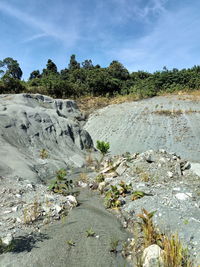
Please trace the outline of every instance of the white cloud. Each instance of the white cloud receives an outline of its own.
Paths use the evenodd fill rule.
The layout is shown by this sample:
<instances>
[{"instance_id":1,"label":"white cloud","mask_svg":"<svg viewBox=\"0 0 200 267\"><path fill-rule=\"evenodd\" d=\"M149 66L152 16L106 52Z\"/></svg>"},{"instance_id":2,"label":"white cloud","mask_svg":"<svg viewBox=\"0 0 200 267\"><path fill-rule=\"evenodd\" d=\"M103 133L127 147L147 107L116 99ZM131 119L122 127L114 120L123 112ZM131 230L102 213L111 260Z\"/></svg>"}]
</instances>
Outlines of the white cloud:
<instances>
[{"instance_id":1,"label":"white cloud","mask_svg":"<svg viewBox=\"0 0 200 267\"><path fill-rule=\"evenodd\" d=\"M123 42L115 49L111 48L109 52L111 56L119 60L131 70L143 69L153 71L160 69L164 66L173 67L184 67L191 66L199 62L194 62L195 58L193 56L195 53L195 49L197 49L197 45L200 41L200 19L197 8L183 8L176 12L170 12L165 10L157 21L153 29L148 32L145 36L135 40L134 35L131 41Z\"/></svg>"},{"instance_id":2,"label":"white cloud","mask_svg":"<svg viewBox=\"0 0 200 267\"><path fill-rule=\"evenodd\" d=\"M37 34L24 40L24 42L31 41L44 36L49 36L61 41L67 46L72 46L79 39L77 29L73 26L71 22L68 23L68 25L65 25L65 29L60 27L46 20L41 21L37 16L34 16L26 13L13 6L10 5L4 2L0 2L0 10L9 15L29 26L40 31L41 32Z\"/></svg>"}]
</instances>

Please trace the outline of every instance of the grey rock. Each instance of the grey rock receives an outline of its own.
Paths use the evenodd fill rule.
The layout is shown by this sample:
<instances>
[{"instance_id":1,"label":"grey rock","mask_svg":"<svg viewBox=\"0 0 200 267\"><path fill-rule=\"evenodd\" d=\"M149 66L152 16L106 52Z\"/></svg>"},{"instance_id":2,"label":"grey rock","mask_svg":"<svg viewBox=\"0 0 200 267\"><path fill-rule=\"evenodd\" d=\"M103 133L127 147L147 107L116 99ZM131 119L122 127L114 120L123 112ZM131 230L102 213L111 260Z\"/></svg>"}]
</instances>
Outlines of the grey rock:
<instances>
[{"instance_id":1,"label":"grey rock","mask_svg":"<svg viewBox=\"0 0 200 267\"><path fill-rule=\"evenodd\" d=\"M190 161L198 162L200 158L200 140L199 136L200 120L200 106L198 101L194 101L187 99L186 101L177 96L171 96L167 97L156 97L135 102L124 103L117 105L111 105L105 108L98 110L98 112L91 114L87 122L84 127L90 134L95 144L96 140L107 140L110 144L110 152L114 155L118 155L127 152L133 153L146 151L150 149L156 150L163 149L159 151L164 155L164 150L177 152L173 156L179 155L183 158ZM184 114L175 116L168 116L160 115L155 113L155 105L162 106L162 110L182 110ZM192 110L195 112L185 112L183 111Z\"/></svg>"},{"instance_id":2,"label":"grey rock","mask_svg":"<svg viewBox=\"0 0 200 267\"><path fill-rule=\"evenodd\" d=\"M0 148L0 174L13 176L13 174L31 181L44 180L52 178L56 170L62 168L66 168L71 165L80 167L84 165L85 161L86 149L93 149L93 143L91 138L87 131L82 128L82 123L84 119L75 102L71 100L65 100L55 99L45 96L37 94L19 94L17 95L1 95L0 100L0 107L5 106L6 110L0 108ZM47 158L43 160L40 157L40 152L43 148L47 153Z\"/></svg>"},{"instance_id":3,"label":"grey rock","mask_svg":"<svg viewBox=\"0 0 200 267\"><path fill-rule=\"evenodd\" d=\"M162 256L163 252L159 246L155 244L145 248L145 249L143 253L143 267L164 267L164 264Z\"/></svg>"}]
</instances>

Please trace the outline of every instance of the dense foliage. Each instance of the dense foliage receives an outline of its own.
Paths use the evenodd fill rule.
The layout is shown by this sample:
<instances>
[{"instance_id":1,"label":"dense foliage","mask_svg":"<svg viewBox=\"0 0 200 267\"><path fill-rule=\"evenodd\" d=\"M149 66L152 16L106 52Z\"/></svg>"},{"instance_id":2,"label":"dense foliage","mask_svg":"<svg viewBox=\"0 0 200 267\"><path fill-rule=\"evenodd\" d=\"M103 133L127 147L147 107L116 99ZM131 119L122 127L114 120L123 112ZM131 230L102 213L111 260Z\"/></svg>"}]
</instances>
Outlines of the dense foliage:
<instances>
[{"instance_id":1,"label":"dense foliage","mask_svg":"<svg viewBox=\"0 0 200 267\"><path fill-rule=\"evenodd\" d=\"M80 64L76 59L76 55L72 55L69 61L68 67L67 67L59 72L55 63L50 58L48 61L46 67L41 72L38 70L34 70L31 72L28 82L21 81L22 71L17 61L9 57L0 61L0 73L1 77L0 82L0 93L12 93L27 92L44 94L59 98L73 97L75 98L86 95L97 96L113 96L117 94L125 95L128 94L132 94L136 95L140 98L151 97L163 92L169 93L180 90L188 91L189 90L196 90L200 89L200 66L195 66L191 68L179 70L175 69L169 70L165 67L160 71L153 73L143 71L139 71L130 73L119 61L112 61L107 68L103 68L98 65L94 66L91 60L86 60Z\"/></svg>"}]
</instances>

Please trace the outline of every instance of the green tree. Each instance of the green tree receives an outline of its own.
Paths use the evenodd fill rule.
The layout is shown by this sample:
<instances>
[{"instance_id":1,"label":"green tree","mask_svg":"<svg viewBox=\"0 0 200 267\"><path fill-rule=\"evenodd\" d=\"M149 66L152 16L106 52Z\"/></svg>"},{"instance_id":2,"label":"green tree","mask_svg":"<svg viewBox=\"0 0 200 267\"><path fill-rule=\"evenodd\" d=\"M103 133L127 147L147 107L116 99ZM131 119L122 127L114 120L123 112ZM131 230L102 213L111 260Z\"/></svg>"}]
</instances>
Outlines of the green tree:
<instances>
[{"instance_id":1,"label":"green tree","mask_svg":"<svg viewBox=\"0 0 200 267\"><path fill-rule=\"evenodd\" d=\"M71 54L70 60L69 67L68 65L69 70L74 71L72 70L80 69L80 62L79 64L76 60L76 56L73 54L72 56Z\"/></svg>"},{"instance_id":2,"label":"green tree","mask_svg":"<svg viewBox=\"0 0 200 267\"><path fill-rule=\"evenodd\" d=\"M94 67L92 63L92 60L84 60L86 61L82 62L82 67L85 69L92 69Z\"/></svg>"},{"instance_id":3,"label":"green tree","mask_svg":"<svg viewBox=\"0 0 200 267\"><path fill-rule=\"evenodd\" d=\"M43 69L43 71L42 75L56 74L58 73L56 64L50 59L49 58L46 65L46 69Z\"/></svg>"},{"instance_id":4,"label":"green tree","mask_svg":"<svg viewBox=\"0 0 200 267\"><path fill-rule=\"evenodd\" d=\"M40 78L41 77L40 72L39 70L35 70L31 72L29 79L30 80L37 78Z\"/></svg>"},{"instance_id":5,"label":"green tree","mask_svg":"<svg viewBox=\"0 0 200 267\"><path fill-rule=\"evenodd\" d=\"M20 80L22 76L23 73L20 67L18 62L12 58L10 57L5 58L3 61L0 61L0 69L1 67L0 73L7 76L7 77L9 76L15 79L16 79Z\"/></svg>"},{"instance_id":6,"label":"green tree","mask_svg":"<svg viewBox=\"0 0 200 267\"><path fill-rule=\"evenodd\" d=\"M111 76L118 79L123 80L127 80L129 77L129 73L128 71L120 62L116 61L112 61L109 67L108 66L108 71Z\"/></svg>"}]
</instances>

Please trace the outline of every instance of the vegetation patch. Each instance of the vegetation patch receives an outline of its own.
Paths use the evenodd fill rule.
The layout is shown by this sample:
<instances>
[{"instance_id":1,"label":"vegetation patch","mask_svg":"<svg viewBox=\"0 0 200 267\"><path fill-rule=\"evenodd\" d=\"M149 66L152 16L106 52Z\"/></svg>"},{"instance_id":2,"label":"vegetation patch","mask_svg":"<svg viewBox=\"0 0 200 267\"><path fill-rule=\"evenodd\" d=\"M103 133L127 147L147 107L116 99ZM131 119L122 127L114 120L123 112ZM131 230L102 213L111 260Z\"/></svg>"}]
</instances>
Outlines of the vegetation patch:
<instances>
[{"instance_id":1,"label":"vegetation patch","mask_svg":"<svg viewBox=\"0 0 200 267\"><path fill-rule=\"evenodd\" d=\"M67 195L69 193L69 189L73 187L73 181L66 178L67 174L67 173L65 169L61 169L56 172L56 179L52 180L49 186L49 190L53 191L55 193L64 194L62 195Z\"/></svg>"}]
</instances>

